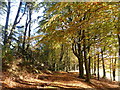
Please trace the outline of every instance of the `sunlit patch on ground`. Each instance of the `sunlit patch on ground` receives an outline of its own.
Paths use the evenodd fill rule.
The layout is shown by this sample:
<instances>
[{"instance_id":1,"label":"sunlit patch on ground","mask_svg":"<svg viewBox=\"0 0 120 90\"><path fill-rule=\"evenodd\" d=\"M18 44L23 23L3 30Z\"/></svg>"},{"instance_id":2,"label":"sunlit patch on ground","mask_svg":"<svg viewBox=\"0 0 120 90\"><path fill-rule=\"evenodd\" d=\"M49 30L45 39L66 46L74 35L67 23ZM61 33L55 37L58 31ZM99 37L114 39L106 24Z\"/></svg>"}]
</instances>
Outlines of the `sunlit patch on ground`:
<instances>
[{"instance_id":1,"label":"sunlit patch on ground","mask_svg":"<svg viewBox=\"0 0 120 90\"><path fill-rule=\"evenodd\" d=\"M24 73L22 76L21 74L17 76L12 77L14 76L12 74L10 77L10 74L6 75L8 73L4 73L3 80L1 81L3 84L3 88L4 86L3 90L6 86L6 88L37 88L35 89L48 88L52 89L59 88L117 88L119 87L117 83L118 82L111 82L107 80L103 79L102 78L99 82L97 79L91 79L91 83L90 84L85 82L84 83L84 79L79 79L78 77L78 73L71 72L67 73L69 72L52 72L49 74L44 73L40 74L34 74ZM43 72L45 72L44 70Z\"/></svg>"}]
</instances>

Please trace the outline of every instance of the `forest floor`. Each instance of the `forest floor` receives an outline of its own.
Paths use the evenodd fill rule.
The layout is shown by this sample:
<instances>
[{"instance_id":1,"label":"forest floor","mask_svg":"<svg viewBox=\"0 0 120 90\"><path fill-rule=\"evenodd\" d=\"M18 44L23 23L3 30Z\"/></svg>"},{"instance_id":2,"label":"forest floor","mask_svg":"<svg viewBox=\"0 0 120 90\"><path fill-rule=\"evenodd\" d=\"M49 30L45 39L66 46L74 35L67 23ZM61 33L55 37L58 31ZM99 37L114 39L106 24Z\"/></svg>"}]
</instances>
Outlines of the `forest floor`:
<instances>
[{"instance_id":1,"label":"forest floor","mask_svg":"<svg viewBox=\"0 0 120 90\"><path fill-rule=\"evenodd\" d=\"M88 89L89 90L90 88L94 90L94 89L97 90L107 90L111 89L116 90L120 90L120 88L118 82L114 81L114 82L109 80L100 78L100 80L96 80L98 79L94 77L91 79L91 83L89 83L85 82L85 79L82 79L78 78L78 72L61 72L63 71L59 72L55 71L54 72L48 71L42 71L42 73L40 74L32 74L25 72L20 73L20 72L16 74L12 74L7 72L3 72L2 75L2 79L1 77L0 83L2 83L2 90L35 90L39 89L56 90L62 90L66 89L70 90L75 89L79 89L84 90Z\"/></svg>"}]
</instances>

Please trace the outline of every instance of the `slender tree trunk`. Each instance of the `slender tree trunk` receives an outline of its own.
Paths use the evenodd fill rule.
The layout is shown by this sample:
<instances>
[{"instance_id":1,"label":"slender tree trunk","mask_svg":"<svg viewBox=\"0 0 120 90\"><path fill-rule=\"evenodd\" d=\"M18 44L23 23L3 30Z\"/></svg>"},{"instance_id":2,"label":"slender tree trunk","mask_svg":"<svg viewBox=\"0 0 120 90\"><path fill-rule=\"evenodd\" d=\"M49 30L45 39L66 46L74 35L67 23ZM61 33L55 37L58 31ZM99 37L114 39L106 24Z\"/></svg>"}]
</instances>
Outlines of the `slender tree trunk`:
<instances>
[{"instance_id":1,"label":"slender tree trunk","mask_svg":"<svg viewBox=\"0 0 120 90\"><path fill-rule=\"evenodd\" d=\"M31 19L32 13L32 11L29 7L29 25L28 38L28 42L26 50L28 50L28 49L30 45L30 40L29 39L31 35L31 21L32 17Z\"/></svg>"},{"instance_id":2,"label":"slender tree trunk","mask_svg":"<svg viewBox=\"0 0 120 90\"><path fill-rule=\"evenodd\" d=\"M120 34L116 35L118 36L118 63L120 63ZM120 30L119 29L119 31L120 31Z\"/></svg>"},{"instance_id":3,"label":"slender tree trunk","mask_svg":"<svg viewBox=\"0 0 120 90\"><path fill-rule=\"evenodd\" d=\"M120 66L120 33L118 35L117 33L118 39L118 63L119 65L117 66ZM120 13L118 15L118 26L117 31L120 32ZM120 71L118 67L118 73ZM120 82L119 85L120 87ZM120 5L119 4L119 6L120 6Z\"/></svg>"},{"instance_id":4,"label":"slender tree trunk","mask_svg":"<svg viewBox=\"0 0 120 90\"><path fill-rule=\"evenodd\" d=\"M11 29L10 33L8 37L9 45L11 45L11 41L13 33L13 31L15 28L15 26L19 23L17 22L19 15L22 4L22 0L21 0L18 8L17 14L15 18L14 22Z\"/></svg>"},{"instance_id":5,"label":"slender tree trunk","mask_svg":"<svg viewBox=\"0 0 120 90\"><path fill-rule=\"evenodd\" d=\"M88 66L89 70L90 78L91 76L91 57L89 56L88 58L89 62Z\"/></svg>"},{"instance_id":6,"label":"slender tree trunk","mask_svg":"<svg viewBox=\"0 0 120 90\"><path fill-rule=\"evenodd\" d=\"M118 63L120 63L120 33L117 34L118 38ZM118 15L118 26L117 31L120 32L120 12ZM120 5L119 4L119 6L120 6Z\"/></svg>"},{"instance_id":7,"label":"slender tree trunk","mask_svg":"<svg viewBox=\"0 0 120 90\"><path fill-rule=\"evenodd\" d=\"M91 78L91 58L89 53L88 60L89 60L88 67L90 76ZM88 54L90 51L90 46L88 46Z\"/></svg>"},{"instance_id":8,"label":"slender tree trunk","mask_svg":"<svg viewBox=\"0 0 120 90\"><path fill-rule=\"evenodd\" d=\"M99 53L98 56L98 60L97 69L98 81L100 79L99 72Z\"/></svg>"},{"instance_id":9,"label":"slender tree trunk","mask_svg":"<svg viewBox=\"0 0 120 90\"><path fill-rule=\"evenodd\" d=\"M7 9L7 13L5 26L4 39L3 43L4 43L5 46L7 42L7 32L9 20L10 12L10 7L11 9L10 5L11 3L12 2L8 1Z\"/></svg>"},{"instance_id":10,"label":"slender tree trunk","mask_svg":"<svg viewBox=\"0 0 120 90\"><path fill-rule=\"evenodd\" d=\"M84 37L83 41L83 45L84 57L85 64L86 74L86 82L90 82L90 75L88 65L87 57L86 44L85 35L85 31L83 29L83 37Z\"/></svg>"},{"instance_id":11,"label":"slender tree trunk","mask_svg":"<svg viewBox=\"0 0 120 90\"><path fill-rule=\"evenodd\" d=\"M96 56L94 59L94 74L96 77Z\"/></svg>"},{"instance_id":12,"label":"slender tree trunk","mask_svg":"<svg viewBox=\"0 0 120 90\"><path fill-rule=\"evenodd\" d=\"M90 49L91 47L90 42L90 38L89 29L88 32L86 33L88 33L87 37L89 37L87 45L88 47L88 55L89 53L88 58L88 66L90 77L91 79L91 69L92 71L91 66L91 60Z\"/></svg>"},{"instance_id":13,"label":"slender tree trunk","mask_svg":"<svg viewBox=\"0 0 120 90\"><path fill-rule=\"evenodd\" d=\"M101 54L102 60L103 72L103 78L107 77L106 76L105 66L103 54L103 50L101 48Z\"/></svg>"},{"instance_id":14,"label":"slender tree trunk","mask_svg":"<svg viewBox=\"0 0 120 90\"><path fill-rule=\"evenodd\" d=\"M120 33L117 34L118 38L118 63L119 65L117 66L120 66ZM117 27L118 25L117 31L120 32L120 12L118 15L118 22L117 25L118 23ZM120 69L118 67L118 72L120 72ZM120 82L119 85L120 87ZM118 3L118 5L119 5L119 4Z\"/></svg>"},{"instance_id":15,"label":"slender tree trunk","mask_svg":"<svg viewBox=\"0 0 120 90\"><path fill-rule=\"evenodd\" d=\"M110 60L110 78L112 81L112 57Z\"/></svg>"},{"instance_id":16,"label":"slender tree trunk","mask_svg":"<svg viewBox=\"0 0 120 90\"><path fill-rule=\"evenodd\" d=\"M95 50L96 50L94 45L94 62L93 60L94 66L94 74L96 77L96 55ZM94 41L95 43L95 39L94 37Z\"/></svg>"},{"instance_id":17,"label":"slender tree trunk","mask_svg":"<svg viewBox=\"0 0 120 90\"><path fill-rule=\"evenodd\" d=\"M28 13L27 16L26 21L24 34L22 47L24 53L25 47L26 39L28 26L29 25L28 18Z\"/></svg>"},{"instance_id":18,"label":"slender tree trunk","mask_svg":"<svg viewBox=\"0 0 120 90\"><path fill-rule=\"evenodd\" d=\"M59 62L59 69L62 70L63 68L62 69L63 65L62 61L64 54L64 47L62 43L61 45L60 55ZM67 52L66 53L67 55ZM65 63L66 63L66 62L65 61Z\"/></svg>"},{"instance_id":19,"label":"slender tree trunk","mask_svg":"<svg viewBox=\"0 0 120 90\"><path fill-rule=\"evenodd\" d=\"M116 68L116 60L117 60L115 56L115 60L113 66L113 81L115 81L115 78L116 74L115 76Z\"/></svg>"}]
</instances>

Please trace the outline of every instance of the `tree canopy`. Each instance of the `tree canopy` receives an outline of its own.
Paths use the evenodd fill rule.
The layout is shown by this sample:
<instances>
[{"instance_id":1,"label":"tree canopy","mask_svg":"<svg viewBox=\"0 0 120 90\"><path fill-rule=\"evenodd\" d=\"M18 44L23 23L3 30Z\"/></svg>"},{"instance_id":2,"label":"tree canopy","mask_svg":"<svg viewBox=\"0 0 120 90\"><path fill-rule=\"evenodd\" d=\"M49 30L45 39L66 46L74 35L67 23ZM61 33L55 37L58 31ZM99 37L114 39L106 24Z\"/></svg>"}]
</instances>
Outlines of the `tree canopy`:
<instances>
[{"instance_id":1,"label":"tree canopy","mask_svg":"<svg viewBox=\"0 0 120 90\"><path fill-rule=\"evenodd\" d=\"M41 73L42 70L59 71L64 71L68 72L74 70L80 71L78 77L84 79L88 82L90 82L93 75L97 76L98 80L100 80L101 75L100 73L102 68L103 72L102 78L107 78L106 73L109 72L113 79L111 80L115 80L116 75L116 71L119 67L120 55L120 12L119 14L120 6L120 2L24 2L21 0L18 3L15 17L12 17L12 11L15 3L7 1L6 3L1 2L0 4L2 7L0 13L0 15L4 15L7 17L4 17L5 24L0 23L0 26L2 26L3 41L1 43L3 50L2 56L3 70L7 70L11 72L17 72L24 69L29 72L36 73ZM21 68L13 68L13 64ZM12 18L13 22L10 22ZM43 11L41 15L41 10Z\"/></svg>"}]
</instances>

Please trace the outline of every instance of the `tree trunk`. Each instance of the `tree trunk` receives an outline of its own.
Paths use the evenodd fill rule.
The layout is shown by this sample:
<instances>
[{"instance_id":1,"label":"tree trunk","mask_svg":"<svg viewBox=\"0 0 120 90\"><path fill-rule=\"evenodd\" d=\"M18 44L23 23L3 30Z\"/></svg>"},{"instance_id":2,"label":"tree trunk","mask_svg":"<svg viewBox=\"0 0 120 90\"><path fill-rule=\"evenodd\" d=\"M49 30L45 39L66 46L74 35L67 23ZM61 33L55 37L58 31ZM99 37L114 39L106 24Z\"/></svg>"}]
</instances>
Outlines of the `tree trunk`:
<instances>
[{"instance_id":1,"label":"tree trunk","mask_svg":"<svg viewBox=\"0 0 120 90\"><path fill-rule=\"evenodd\" d=\"M7 32L9 20L10 12L10 7L11 9L10 5L11 3L12 2L8 1L7 12L6 20L5 27L4 37L4 41L3 42L5 46L7 42Z\"/></svg>"},{"instance_id":2,"label":"tree trunk","mask_svg":"<svg viewBox=\"0 0 120 90\"><path fill-rule=\"evenodd\" d=\"M96 50L94 45L94 62L93 60L94 66L94 73L93 73L96 77L96 55L95 50ZM95 43L95 38L94 41Z\"/></svg>"},{"instance_id":3,"label":"tree trunk","mask_svg":"<svg viewBox=\"0 0 120 90\"><path fill-rule=\"evenodd\" d=\"M60 54L59 63L59 69L62 70L63 70L63 65L62 61L64 54L64 47L62 43L61 46ZM67 50L66 49L66 54L68 54ZM66 66L66 61L65 64Z\"/></svg>"},{"instance_id":4,"label":"tree trunk","mask_svg":"<svg viewBox=\"0 0 120 90\"><path fill-rule=\"evenodd\" d=\"M99 72L99 53L98 56L98 60L97 69L98 81L100 79Z\"/></svg>"},{"instance_id":5,"label":"tree trunk","mask_svg":"<svg viewBox=\"0 0 120 90\"><path fill-rule=\"evenodd\" d=\"M101 48L101 54L102 60L103 72L103 78L107 77L106 76L105 66L103 54L103 50Z\"/></svg>"},{"instance_id":6,"label":"tree trunk","mask_svg":"<svg viewBox=\"0 0 120 90\"><path fill-rule=\"evenodd\" d=\"M96 77L96 56L94 59L94 74Z\"/></svg>"},{"instance_id":7,"label":"tree trunk","mask_svg":"<svg viewBox=\"0 0 120 90\"><path fill-rule=\"evenodd\" d=\"M73 51L74 55L78 58L79 68L79 78L84 78L84 74L83 61L82 51L80 49L79 54L79 55L75 53L74 49ZM73 46L72 45L72 47L73 47ZM74 47L75 47L75 46L74 45Z\"/></svg>"},{"instance_id":8,"label":"tree trunk","mask_svg":"<svg viewBox=\"0 0 120 90\"><path fill-rule=\"evenodd\" d=\"M119 65L117 66L120 66L120 33L117 34L118 38L118 63ZM117 31L120 32L120 12L118 15L118 26ZM118 67L118 73L120 71ZM119 85L120 87L120 82Z\"/></svg>"},{"instance_id":9,"label":"tree trunk","mask_svg":"<svg viewBox=\"0 0 120 90\"><path fill-rule=\"evenodd\" d=\"M72 50L74 54L78 59L79 67L79 78L84 78L84 74L83 61L83 57L81 47L80 41L80 37L77 38L78 40L77 44L74 39L74 42L72 44ZM81 35L81 31L80 30L79 35Z\"/></svg>"},{"instance_id":10,"label":"tree trunk","mask_svg":"<svg viewBox=\"0 0 120 90\"><path fill-rule=\"evenodd\" d=\"M89 55L88 60L89 60L88 67L90 76L91 78L91 57Z\"/></svg>"},{"instance_id":11,"label":"tree trunk","mask_svg":"<svg viewBox=\"0 0 120 90\"><path fill-rule=\"evenodd\" d=\"M89 71L87 58L86 45L85 35L85 31L83 29L83 38L84 36L83 41L83 45L84 57L85 64L86 76L86 82L90 82L90 75Z\"/></svg>"},{"instance_id":12,"label":"tree trunk","mask_svg":"<svg viewBox=\"0 0 120 90\"><path fill-rule=\"evenodd\" d=\"M78 36L78 44L77 42L78 50L78 56L79 68L79 76L80 78L84 78L84 74L83 61L83 57L82 50L80 42L82 39ZM83 34L82 33L81 29L78 33L78 35L79 35Z\"/></svg>"},{"instance_id":13,"label":"tree trunk","mask_svg":"<svg viewBox=\"0 0 120 90\"><path fill-rule=\"evenodd\" d=\"M79 58L78 57L79 67L79 76L80 78L84 78L84 73L83 64L83 60L81 58L83 57Z\"/></svg>"},{"instance_id":14,"label":"tree trunk","mask_svg":"<svg viewBox=\"0 0 120 90\"><path fill-rule=\"evenodd\" d=\"M19 23L17 22L19 15L22 4L22 0L20 0L20 3L18 8L17 15L16 16L13 24L9 35L8 38L9 45L11 45L11 41L13 33L13 31L15 28L15 26Z\"/></svg>"},{"instance_id":15,"label":"tree trunk","mask_svg":"<svg viewBox=\"0 0 120 90\"><path fill-rule=\"evenodd\" d=\"M118 35L117 33L118 39L118 51L119 49L118 54L118 63L120 63L120 32L119 34L120 30L120 12L118 15L118 29L117 27Z\"/></svg>"},{"instance_id":16,"label":"tree trunk","mask_svg":"<svg viewBox=\"0 0 120 90\"><path fill-rule=\"evenodd\" d=\"M118 63L120 63L120 34L116 35L118 36ZM119 29L119 31L120 31L120 30Z\"/></svg>"},{"instance_id":17,"label":"tree trunk","mask_svg":"<svg viewBox=\"0 0 120 90\"><path fill-rule=\"evenodd\" d=\"M32 17L31 19L32 13L32 11L29 7L29 28L28 35L28 39L30 38L31 32L31 21ZM28 41L28 42L26 50L28 50L28 49L30 45L30 40L29 39Z\"/></svg>"},{"instance_id":18,"label":"tree trunk","mask_svg":"<svg viewBox=\"0 0 120 90\"><path fill-rule=\"evenodd\" d=\"M113 81L115 81L115 76L116 76L115 73L116 72L116 60L117 60L115 56L115 60L113 64ZM116 55L115 55L116 56Z\"/></svg>"},{"instance_id":19,"label":"tree trunk","mask_svg":"<svg viewBox=\"0 0 120 90\"><path fill-rule=\"evenodd\" d=\"M27 33L28 25L29 25L28 18L28 13L27 16L26 21L24 34L22 47L23 51L24 54L26 40Z\"/></svg>"},{"instance_id":20,"label":"tree trunk","mask_svg":"<svg viewBox=\"0 0 120 90\"><path fill-rule=\"evenodd\" d=\"M111 76L112 72L112 57L110 60L110 78L112 81L112 74Z\"/></svg>"},{"instance_id":21,"label":"tree trunk","mask_svg":"<svg viewBox=\"0 0 120 90\"><path fill-rule=\"evenodd\" d=\"M89 53L88 60L89 60L88 67L90 76L91 78L91 58ZM90 51L90 44L88 47L88 54Z\"/></svg>"}]
</instances>

